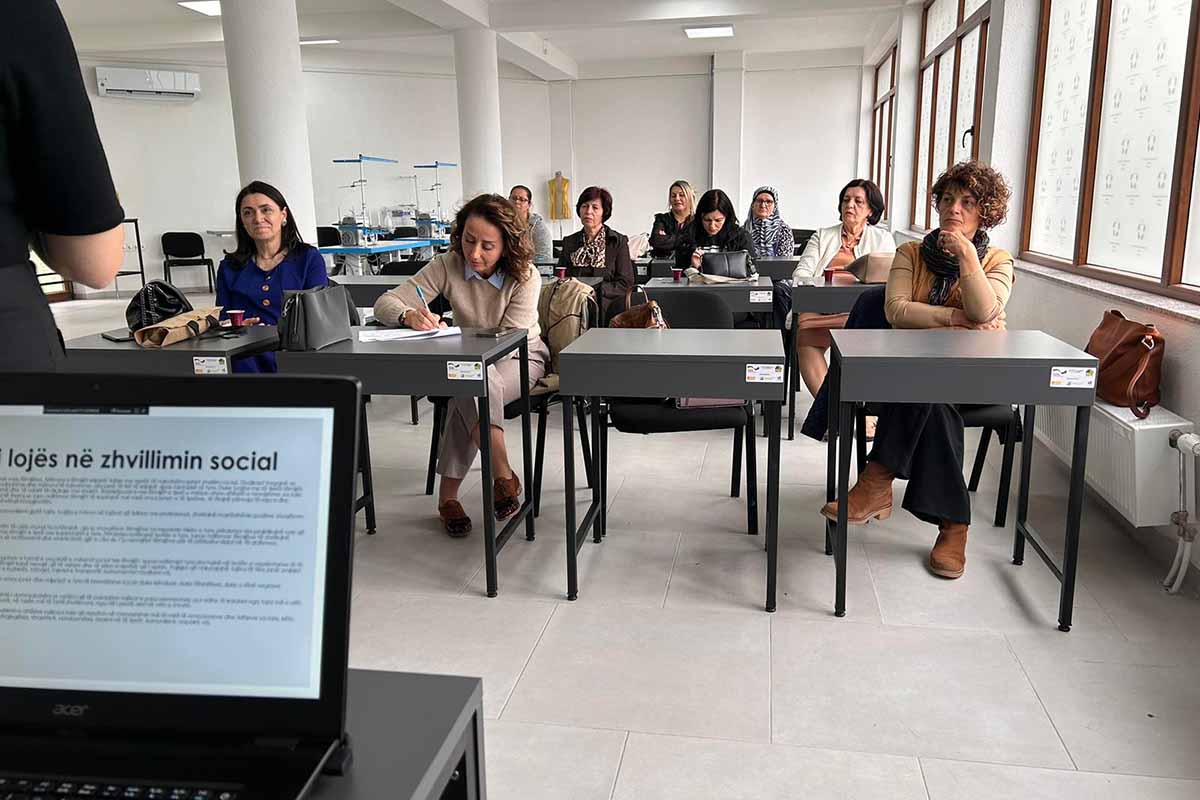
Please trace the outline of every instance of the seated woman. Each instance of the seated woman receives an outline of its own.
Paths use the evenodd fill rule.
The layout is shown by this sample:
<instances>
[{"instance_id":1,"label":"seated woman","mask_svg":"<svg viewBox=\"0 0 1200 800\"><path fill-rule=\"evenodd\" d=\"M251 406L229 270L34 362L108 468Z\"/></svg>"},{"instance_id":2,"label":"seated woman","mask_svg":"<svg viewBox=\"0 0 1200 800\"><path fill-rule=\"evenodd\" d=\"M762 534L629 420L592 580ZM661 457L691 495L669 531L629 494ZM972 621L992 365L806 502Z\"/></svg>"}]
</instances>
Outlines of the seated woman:
<instances>
[{"instance_id":1,"label":"seated woman","mask_svg":"<svg viewBox=\"0 0 1200 800\"><path fill-rule=\"evenodd\" d=\"M223 307L222 316L227 317L230 309L245 311L243 325L278 324L285 290L300 290L326 286L327 270L324 260L316 248L304 243L286 201L278 189L264 182L254 180L240 191L235 201L236 225L236 248L221 261L216 275L216 305ZM235 373L272 373L277 371L275 353L270 352L234 359L232 366Z\"/></svg>"},{"instance_id":2,"label":"seated woman","mask_svg":"<svg viewBox=\"0 0 1200 800\"><path fill-rule=\"evenodd\" d=\"M840 224L820 229L810 237L793 273L793 282L817 279L827 268L842 269L863 255L874 253L893 253L896 248L891 232L877 225L885 209L883 196L876 185L869 180L854 179L844 187L839 196ZM810 393L815 396L827 373L826 353L831 344L829 329L844 327L846 315L805 312L796 317L796 361L799 372ZM791 310L790 286L784 298L777 289L775 297L775 309L777 320Z\"/></svg>"},{"instance_id":3,"label":"seated woman","mask_svg":"<svg viewBox=\"0 0 1200 800\"><path fill-rule=\"evenodd\" d=\"M557 266L566 268L569 277L603 277L598 289L601 319L606 322L612 313L623 309L626 297L636 284L627 236L610 229L605 223L611 218L613 199L607 189L593 186L584 190L578 198L576 209L582 225L582 230L569 235L563 239L562 249Z\"/></svg>"},{"instance_id":4,"label":"seated woman","mask_svg":"<svg viewBox=\"0 0 1200 800\"><path fill-rule=\"evenodd\" d=\"M795 249L793 230L780 218L778 196L775 188L768 186L761 186L755 191L745 226L753 245L752 255L758 259L778 259L791 258Z\"/></svg>"},{"instance_id":5,"label":"seated woman","mask_svg":"<svg viewBox=\"0 0 1200 800\"><path fill-rule=\"evenodd\" d=\"M705 251L727 252L747 251L752 261L754 256L754 245L748 232L739 225L732 203L726 193L719 189L711 189L701 196L691 223L679 233L675 254L676 266L681 269L694 268L699 271Z\"/></svg>"},{"instance_id":6,"label":"seated woman","mask_svg":"<svg viewBox=\"0 0 1200 800\"><path fill-rule=\"evenodd\" d=\"M679 234L690 222L694 212L696 201L695 191L687 180L677 180L669 188L668 212L656 214L652 223L649 241L653 256L657 258L670 258L674 256Z\"/></svg>"},{"instance_id":7,"label":"seated woman","mask_svg":"<svg viewBox=\"0 0 1200 800\"><path fill-rule=\"evenodd\" d=\"M430 331L445 324L426 305L436 297L444 296L453 310L455 324L467 328L527 328L529 356L528 379L530 387L545 374L551 356L540 336L537 308L541 282L532 266L529 240L512 204L501 195L483 194L467 202L457 214L451 231L449 252L436 256L409 281L388 291L374 305L375 318L384 325ZM447 533L454 538L470 533L472 524L458 499L459 489L477 455L481 433L476 399L467 397L450 400L437 466L441 478L437 509ZM520 395L520 363L516 354L487 369L490 422L488 428L494 484L494 514L499 521L509 518L520 506L521 485L508 460L503 427L505 404Z\"/></svg>"},{"instance_id":8,"label":"seated woman","mask_svg":"<svg viewBox=\"0 0 1200 800\"><path fill-rule=\"evenodd\" d=\"M533 260L542 264L553 260L553 247L551 233L542 216L532 210L532 194L530 189L523 185L516 185L510 189L509 200L513 205L520 220L526 224L530 232L533 249Z\"/></svg>"},{"instance_id":9,"label":"seated woman","mask_svg":"<svg viewBox=\"0 0 1200 800\"><path fill-rule=\"evenodd\" d=\"M977 160L957 164L939 177L932 189L940 224L920 242L908 242L898 249L887 283L885 309L887 321L893 328L933 328L1002 329L1013 280L1013 260L1009 252L989 246L987 230L1005 221L1010 191L1002 175ZM858 524L889 517L892 509L892 481L897 477L909 480L902 506L919 519L938 526L940 531L928 561L932 572L945 578L958 578L965 569L965 550L971 514L970 501L963 475L963 422L957 407L947 404L883 404L873 447L865 470L847 496L849 523ZM836 520L838 504L832 501L821 510L825 517Z\"/></svg>"}]
</instances>

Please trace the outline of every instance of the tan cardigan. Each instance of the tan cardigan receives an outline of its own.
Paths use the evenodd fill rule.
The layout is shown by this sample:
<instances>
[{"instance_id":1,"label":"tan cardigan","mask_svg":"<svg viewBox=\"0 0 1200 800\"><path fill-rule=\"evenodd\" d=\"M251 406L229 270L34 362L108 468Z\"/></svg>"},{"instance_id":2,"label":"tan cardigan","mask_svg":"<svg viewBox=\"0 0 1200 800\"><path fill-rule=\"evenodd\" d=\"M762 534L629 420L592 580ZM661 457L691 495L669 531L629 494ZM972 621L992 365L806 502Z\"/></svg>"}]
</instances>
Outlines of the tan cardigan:
<instances>
[{"instance_id":1,"label":"tan cardigan","mask_svg":"<svg viewBox=\"0 0 1200 800\"><path fill-rule=\"evenodd\" d=\"M888 321L894 328L930 328L951 326L954 308L962 309L973 323L989 322L1003 313L1011 292L1013 280L1013 258L1008 252L998 248L988 248L979 270L969 273L962 273L943 306L927 304L935 276L926 266L921 253L921 241L904 243L897 250L887 281L885 310Z\"/></svg>"},{"instance_id":2,"label":"tan cardigan","mask_svg":"<svg viewBox=\"0 0 1200 800\"><path fill-rule=\"evenodd\" d=\"M542 283L537 273L530 268L527 280L522 282L509 275L505 276L503 288L498 290L488 280L466 279L464 259L454 251L435 257L410 280L386 292L375 302L374 313L377 320L390 327L397 327L404 312L422 305L415 288L420 287L428 303L438 296L445 296L454 311L454 324L466 328L528 328L530 340L539 339L538 302Z\"/></svg>"}]
</instances>

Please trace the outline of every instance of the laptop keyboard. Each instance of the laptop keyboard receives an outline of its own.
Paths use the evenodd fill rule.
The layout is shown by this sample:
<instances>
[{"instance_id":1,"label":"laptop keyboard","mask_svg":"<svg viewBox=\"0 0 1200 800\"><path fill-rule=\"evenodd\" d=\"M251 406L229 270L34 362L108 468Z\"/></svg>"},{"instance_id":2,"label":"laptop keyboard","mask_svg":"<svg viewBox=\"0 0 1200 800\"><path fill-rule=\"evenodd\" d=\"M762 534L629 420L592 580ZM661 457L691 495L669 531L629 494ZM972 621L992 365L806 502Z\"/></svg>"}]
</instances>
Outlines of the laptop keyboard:
<instances>
[{"instance_id":1,"label":"laptop keyboard","mask_svg":"<svg viewBox=\"0 0 1200 800\"><path fill-rule=\"evenodd\" d=\"M211 788L191 785L185 786L160 783L89 781L38 776L0 776L0 800L61 800L65 798L102 798L120 800L239 800L240 793L236 790Z\"/></svg>"}]
</instances>

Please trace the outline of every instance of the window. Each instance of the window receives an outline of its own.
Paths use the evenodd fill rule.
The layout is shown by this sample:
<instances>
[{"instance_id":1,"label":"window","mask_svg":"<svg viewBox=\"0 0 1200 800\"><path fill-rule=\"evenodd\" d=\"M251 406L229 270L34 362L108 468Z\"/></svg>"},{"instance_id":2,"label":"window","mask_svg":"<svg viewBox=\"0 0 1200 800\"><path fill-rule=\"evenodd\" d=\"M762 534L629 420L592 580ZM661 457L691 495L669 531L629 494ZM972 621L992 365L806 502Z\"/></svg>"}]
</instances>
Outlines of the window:
<instances>
[{"instance_id":1,"label":"window","mask_svg":"<svg viewBox=\"0 0 1200 800\"><path fill-rule=\"evenodd\" d=\"M886 56L876 65L874 79L874 108L873 113L870 178L879 188L885 200L885 220L889 218L890 206L890 185L892 169L892 151L894 104L896 80L897 50L894 44Z\"/></svg>"},{"instance_id":2,"label":"window","mask_svg":"<svg viewBox=\"0 0 1200 800\"><path fill-rule=\"evenodd\" d=\"M1186 0L1043 0L1038 59L1038 83L1032 122L1022 250L1026 259L1196 301L1200 296L1200 220L1190 210L1200 190L1200 176L1196 175L1197 129L1200 124L1200 50L1196 43L1200 3Z\"/></svg>"},{"instance_id":3,"label":"window","mask_svg":"<svg viewBox=\"0 0 1200 800\"><path fill-rule=\"evenodd\" d=\"M913 229L928 230L932 225L929 191L937 176L954 163L978 157L977 133L981 110L983 74L986 59L987 33L991 10L989 0L931 0L925 4L921 50L916 165L913 189Z\"/></svg>"}]
</instances>

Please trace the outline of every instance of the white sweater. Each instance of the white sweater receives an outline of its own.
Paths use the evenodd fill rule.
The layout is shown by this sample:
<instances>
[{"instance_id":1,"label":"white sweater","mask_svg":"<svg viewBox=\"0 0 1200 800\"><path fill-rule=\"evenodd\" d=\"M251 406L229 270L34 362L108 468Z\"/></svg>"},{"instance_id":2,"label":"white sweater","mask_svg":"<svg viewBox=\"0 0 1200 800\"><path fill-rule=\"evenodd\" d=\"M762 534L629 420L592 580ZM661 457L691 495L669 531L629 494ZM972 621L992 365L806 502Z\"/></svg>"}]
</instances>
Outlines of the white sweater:
<instances>
[{"instance_id":1,"label":"white sweater","mask_svg":"<svg viewBox=\"0 0 1200 800\"><path fill-rule=\"evenodd\" d=\"M813 278L820 274L836 255L842 246L842 225L839 224L819 229L811 236L798 262L793 274L794 281ZM871 253L892 253L896 251L895 241L891 232L884 228L872 225L866 225L854 252L855 259Z\"/></svg>"}]
</instances>

